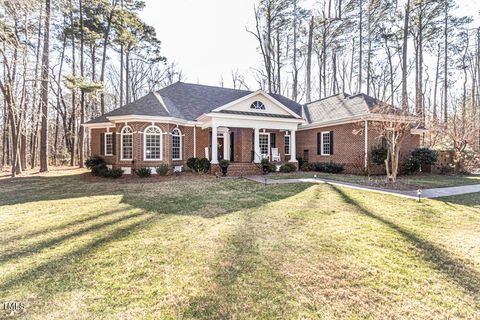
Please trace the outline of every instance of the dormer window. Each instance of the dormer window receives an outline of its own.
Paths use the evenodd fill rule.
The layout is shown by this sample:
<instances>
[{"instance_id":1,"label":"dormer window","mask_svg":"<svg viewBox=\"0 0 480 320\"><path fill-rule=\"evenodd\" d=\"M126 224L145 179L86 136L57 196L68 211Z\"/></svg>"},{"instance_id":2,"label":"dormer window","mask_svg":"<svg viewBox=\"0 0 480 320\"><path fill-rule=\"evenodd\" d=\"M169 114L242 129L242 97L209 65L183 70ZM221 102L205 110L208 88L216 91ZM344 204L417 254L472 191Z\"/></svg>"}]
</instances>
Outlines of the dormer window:
<instances>
[{"instance_id":1,"label":"dormer window","mask_svg":"<svg viewBox=\"0 0 480 320\"><path fill-rule=\"evenodd\" d=\"M261 110L265 110L265 105L260 101L256 101L251 104L250 109Z\"/></svg>"}]
</instances>

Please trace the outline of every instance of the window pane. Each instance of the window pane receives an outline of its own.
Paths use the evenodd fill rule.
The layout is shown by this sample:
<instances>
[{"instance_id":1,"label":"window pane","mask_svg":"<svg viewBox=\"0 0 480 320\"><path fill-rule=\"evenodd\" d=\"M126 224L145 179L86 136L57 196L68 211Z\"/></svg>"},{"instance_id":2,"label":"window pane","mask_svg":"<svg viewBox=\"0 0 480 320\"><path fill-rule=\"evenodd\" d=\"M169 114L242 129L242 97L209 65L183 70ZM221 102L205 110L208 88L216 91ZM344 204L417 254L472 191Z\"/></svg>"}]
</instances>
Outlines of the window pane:
<instances>
[{"instance_id":1,"label":"window pane","mask_svg":"<svg viewBox=\"0 0 480 320\"><path fill-rule=\"evenodd\" d=\"M263 155L268 155L269 153L269 147L268 134L260 134L259 136L259 140L260 154Z\"/></svg>"},{"instance_id":2,"label":"window pane","mask_svg":"<svg viewBox=\"0 0 480 320\"><path fill-rule=\"evenodd\" d=\"M106 134L105 137L105 154L108 155L112 155L113 149L112 138L112 134Z\"/></svg>"},{"instance_id":3,"label":"window pane","mask_svg":"<svg viewBox=\"0 0 480 320\"><path fill-rule=\"evenodd\" d=\"M181 144L180 139L181 139L179 135L175 135L175 134L172 137L172 158L175 159L181 159ZM178 132L174 132L176 133Z\"/></svg>"},{"instance_id":4,"label":"window pane","mask_svg":"<svg viewBox=\"0 0 480 320\"><path fill-rule=\"evenodd\" d=\"M130 134L126 134L122 135L122 159L133 159L133 136Z\"/></svg>"},{"instance_id":5,"label":"window pane","mask_svg":"<svg viewBox=\"0 0 480 320\"><path fill-rule=\"evenodd\" d=\"M323 150L323 154L328 155L330 154L330 133L328 132L322 134L323 145L322 150Z\"/></svg>"},{"instance_id":6,"label":"window pane","mask_svg":"<svg viewBox=\"0 0 480 320\"><path fill-rule=\"evenodd\" d=\"M151 134L153 133L147 133L145 136L145 159L150 160L159 160L161 157L161 135L157 133ZM147 132L157 132L159 131L149 130Z\"/></svg>"},{"instance_id":7,"label":"window pane","mask_svg":"<svg viewBox=\"0 0 480 320\"><path fill-rule=\"evenodd\" d=\"M285 155L289 155L290 153L290 136L285 135L287 136L285 136L284 151Z\"/></svg>"}]
</instances>

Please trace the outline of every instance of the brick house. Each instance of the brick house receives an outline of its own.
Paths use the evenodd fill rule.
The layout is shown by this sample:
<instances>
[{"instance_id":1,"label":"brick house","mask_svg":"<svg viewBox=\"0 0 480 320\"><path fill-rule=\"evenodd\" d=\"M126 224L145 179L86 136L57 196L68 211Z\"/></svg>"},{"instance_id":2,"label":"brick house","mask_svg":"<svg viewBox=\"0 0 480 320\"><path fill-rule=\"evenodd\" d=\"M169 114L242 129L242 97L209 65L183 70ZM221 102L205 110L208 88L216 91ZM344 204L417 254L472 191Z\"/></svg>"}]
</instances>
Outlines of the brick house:
<instances>
[{"instance_id":1,"label":"brick house","mask_svg":"<svg viewBox=\"0 0 480 320\"><path fill-rule=\"evenodd\" d=\"M248 174L259 173L259 164L262 158L268 158L279 163L291 162L296 163L298 156L314 161L343 163L350 172L358 171L358 163L368 164L368 150L379 143L374 134L354 134L355 126L366 125L375 118L372 108L376 100L363 94L352 96L341 94L303 105L277 94L269 94L261 90L248 91L177 82L83 124L90 130L91 143L90 153L104 157L110 166L122 168L128 175L132 168L147 167L154 168L161 164L179 168L184 167L189 157L210 158L213 172L217 170L219 159L231 160L230 174ZM405 152L419 145L421 131L412 130L411 138L404 145Z\"/></svg>"}]
</instances>

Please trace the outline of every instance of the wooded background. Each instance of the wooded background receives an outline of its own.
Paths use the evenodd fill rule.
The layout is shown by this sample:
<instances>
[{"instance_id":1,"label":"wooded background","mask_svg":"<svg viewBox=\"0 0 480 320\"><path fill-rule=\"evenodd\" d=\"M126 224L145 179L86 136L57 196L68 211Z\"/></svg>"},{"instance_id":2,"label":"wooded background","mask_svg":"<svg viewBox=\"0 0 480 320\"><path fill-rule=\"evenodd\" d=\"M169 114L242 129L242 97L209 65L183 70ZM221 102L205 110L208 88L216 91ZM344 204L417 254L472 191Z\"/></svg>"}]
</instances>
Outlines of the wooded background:
<instances>
[{"instance_id":1,"label":"wooded background","mask_svg":"<svg viewBox=\"0 0 480 320\"><path fill-rule=\"evenodd\" d=\"M455 15L455 0L320 0L312 7L299 0L260 0L253 9L256 25L245 29L257 40L261 67L253 68L250 75L232 72L231 87L247 89L262 88L268 92L280 93L300 102L308 102L342 92L367 94L416 114L430 131L425 138L426 145L441 149L451 149L463 161L475 161L480 145L480 109L479 105L480 59L480 28L473 23L473 17ZM178 66L162 55L160 42L153 28L142 21L139 15L145 4L137 0L0 0L0 104L0 169L11 168L13 176L29 168L40 167L40 171L47 171L49 165L82 165L88 152L88 135L80 125L86 121L136 99L151 91L185 78ZM247 76L255 78L255 88L245 80Z\"/></svg>"}]
</instances>

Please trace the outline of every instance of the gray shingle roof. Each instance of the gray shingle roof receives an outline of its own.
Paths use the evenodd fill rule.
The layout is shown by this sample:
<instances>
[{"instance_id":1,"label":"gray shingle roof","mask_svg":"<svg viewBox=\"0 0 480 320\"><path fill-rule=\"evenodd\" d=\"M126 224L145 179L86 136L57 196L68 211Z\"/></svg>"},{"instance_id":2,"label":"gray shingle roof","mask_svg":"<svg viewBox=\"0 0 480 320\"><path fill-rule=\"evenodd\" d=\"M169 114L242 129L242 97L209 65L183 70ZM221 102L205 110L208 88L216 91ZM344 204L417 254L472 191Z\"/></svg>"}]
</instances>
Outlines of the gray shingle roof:
<instances>
[{"instance_id":1,"label":"gray shingle roof","mask_svg":"<svg viewBox=\"0 0 480 320\"><path fill-rule=\"evenodd\" d=\"M154 93L150 93L139 99L92 120L86 123L99 123L108 121L107 117L111 116L128 115L169 116L187 120L194 120L201 115L221 106L241 98L251 93L251 91L233 89L202 85L179 82L177 82ZM301 105L285 97L275 94L270 95L299 116L301 113ZM163 101L164 105L160 102Z\"/></svg>"},{"instance_id":2,"label":"gray shingle roof","mask_svg":"<svg viewBox=\"0 0 480 320\"><path fill-rule=\"evenodd\" d=\"M354 95L349 95L345 93L342 93L335 95L309 103L303 106L303 114L308 123L331 121L337 120L374 113L377 106L382 103L378 100L362 93Z\"/></svg>"}]
</instances>

